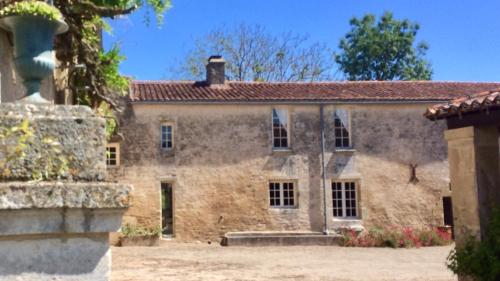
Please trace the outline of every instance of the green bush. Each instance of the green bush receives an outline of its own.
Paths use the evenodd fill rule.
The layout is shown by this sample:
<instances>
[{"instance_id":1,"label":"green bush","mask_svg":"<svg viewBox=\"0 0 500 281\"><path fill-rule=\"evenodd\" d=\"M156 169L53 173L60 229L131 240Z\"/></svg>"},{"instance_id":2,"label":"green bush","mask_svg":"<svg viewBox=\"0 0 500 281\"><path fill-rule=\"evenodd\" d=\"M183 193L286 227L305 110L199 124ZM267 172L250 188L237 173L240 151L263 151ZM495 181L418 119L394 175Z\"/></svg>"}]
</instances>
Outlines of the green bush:
<instances>
[{"instance_id":1,"label":"green bush","mask_svg":"<svg viewBox=\"0 0 500 281\"><path fill-rule=\"evenodd\" d=\"M454 249L448 257L448 261L447 265L450 270L459 275L472 277L479 281L496 281L500 280L500 209L495 209L492 213L492 217L486 234L483 240L479 241L473 236L467 237L463 245Z\"/></svg>"},{"instance_id":2,"label":"green bush","mask_svg":"<svg viewBox=\"0 0 500 281\"><path fill-rule=\"evenodd\" d=\"M156 228L151 228L139 226L135 226L127 224L121 228L121 232L124 237L130 237L151 236L159 236L161 233L161 229L160 227Z\"/></svg>"},{"instance_id":3,"label":"green bush","mask_svg":"<svg viewBox=\"0 0 500 281\"><path fill-rule=\"evenodd\" d=\"M17 2L13 4L7 6L0 11L0 17L10 16L15 15L26 15L39 16L51 20L62 20L63 17L60 11L55 7L48 4L44 2L38 1L23 1L21 2Z\"/></svg>"}]
</instances>

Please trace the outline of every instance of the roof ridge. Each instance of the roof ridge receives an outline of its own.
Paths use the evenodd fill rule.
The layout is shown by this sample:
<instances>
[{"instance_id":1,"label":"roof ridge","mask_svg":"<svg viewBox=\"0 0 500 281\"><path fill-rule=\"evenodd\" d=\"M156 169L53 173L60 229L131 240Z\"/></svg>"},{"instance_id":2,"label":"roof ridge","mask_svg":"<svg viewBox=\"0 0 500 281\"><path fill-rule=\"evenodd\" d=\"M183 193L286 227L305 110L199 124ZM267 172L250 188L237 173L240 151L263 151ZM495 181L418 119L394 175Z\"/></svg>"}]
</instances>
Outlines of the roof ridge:
<instances>
[{"instance_id":1,"label":"roof ridge","mask_svg":"<svg viewBox=\"0 0 500 281\"><path fill-rule=\"evenodd\" d=\"M393 80L361 80L357 81L345 80L331 80L329 81L227 81L227 83L232 84L253 84L257 85L274 84L287 84L291 85L296 84L300 85L321 84L496 84L500 85L500 81L461 81L439 80ZM186 80L132 80L132 83L137 84L173 84L177 83L181 84L192 83L202 83L206 81Z\"/></svg>"},{"instance_id":2,"label":"roof ridge","mask_svg":"<svg viewBox=\"0 0 500 281\"><path fill-rule=\"evenodd\" d=\"M131 86L131 96L134 101L146 101L181 102L185 101L208 102L222 102L241 101L245 102L260 101L288 101L292 102L307 101L387 100L412 101L446 101L469 94L500 89L500 82L455 82L433 81L339 81L305 82L228 82L225 87L210 87L206 82L192 81L145 80L136 80Z\"/></svg>"}]
</instances>

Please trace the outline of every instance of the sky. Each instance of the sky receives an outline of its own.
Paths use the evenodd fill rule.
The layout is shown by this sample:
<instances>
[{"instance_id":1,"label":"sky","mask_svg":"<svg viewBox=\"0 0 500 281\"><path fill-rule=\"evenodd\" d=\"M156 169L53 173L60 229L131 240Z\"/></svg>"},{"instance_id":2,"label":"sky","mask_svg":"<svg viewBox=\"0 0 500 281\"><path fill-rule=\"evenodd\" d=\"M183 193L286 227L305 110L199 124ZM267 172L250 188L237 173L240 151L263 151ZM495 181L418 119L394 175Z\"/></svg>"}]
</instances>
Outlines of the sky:
<instances>
[{"instance_id":1,"label":"sky","mask_svg":"<svg viewBox=\"0 0 500 281\"><path fill-rule=\"evenodd\" d=\"M110 21L114 30L112 35L105 35L104 43L107 48L116 43L120 45L123 53L127 58L120 67L121 73L141 80L169 79L169 71L175 63L182 60L188 51L193 48L195 39L201 37L214 28L235 26L241 23L260 25L274 35L289 31L310 36L311 42L323 42L336 51L340 40L350 29L348 22L353 17L361 17L369 12L378 16L385 11L391 11L397 19L406 18L421 25L416 41L424 41L431 45L426 57L431 62L434 71L433 80L448 81L500 81L500 0L252 0L172 0L173 7L166 12L164 22L161 26L157 26L154 20L148 25L144 23L145 11L140 10L129 16Z\"/></svg>"}]
</instances>

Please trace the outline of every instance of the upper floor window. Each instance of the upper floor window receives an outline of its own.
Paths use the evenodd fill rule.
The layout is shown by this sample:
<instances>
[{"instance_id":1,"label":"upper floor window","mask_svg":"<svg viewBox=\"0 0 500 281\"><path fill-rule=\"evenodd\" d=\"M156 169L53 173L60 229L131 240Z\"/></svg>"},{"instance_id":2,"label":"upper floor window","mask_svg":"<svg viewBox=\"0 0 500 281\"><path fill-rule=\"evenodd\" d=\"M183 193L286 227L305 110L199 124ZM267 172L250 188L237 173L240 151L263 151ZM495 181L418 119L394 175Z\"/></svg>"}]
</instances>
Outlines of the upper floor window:
<instances>
[{"instance_id":1,"label":"upper floor window","mask_svg":"<svg viewBox=\"0 0 500 281\"><path fill-rule=\"evenodd\" d=\"M333 216L339 218L354 218L358 217L357 190L356 186L356 182L350 181L343 182L339 181L332 183L332 196Z\"/></svg>"},{"instance_id":2,"label":"upper floor window","mask_svg":"<svg viewBox=\"0 0 500 281\"><path fill-rule=\"evenodd\" d=\"M273 148L289 148L290 143L289 138L289 121L288 110L280 109L273 109L272 116L273 141Z\"/></svg>"},{"instance_id":3,"label":"upper floor window","mask_svg":"<svg viewBox=\"0 0 500 281\"><path fill-rule=\"evenodd\" d=\"M295 189L295 185L294 182L288 181L277 181L269 183L270 205L272 207L296 207L296 197L297 193Z\"/></svg>"},{"instance_id":4,"label":"upper floor window","mask_svg":"<svg viewBox=\"0 0 500 281\"><path fill-rule=\"evenodd\" d=\"M349 111L342 109L336 109L334 113L335 147L338 148L351 148L350 133L350 120Z\"/></svg>"},{"instance_id":5,"label":"upper floor window","mask_svg":"<svg viewBox=\"0 0 500 281\"><path fill-rule=\"evenodd\" d=\"M173 147L173 125L171 124L162 124L161 127L161 148L167 150L172 149Z\"/></svg>"},{"instance_id":6,"label":"upper floor window","mask_svg":"<svg viewBox=\"0 0 500 281\"><path fill-rule=\"evenodd\" d=\"M109 166L118 166L120 161L120 157L119 144L117 143L111 143L106 146L106 164Z\"/></svg>"}]
</instances>

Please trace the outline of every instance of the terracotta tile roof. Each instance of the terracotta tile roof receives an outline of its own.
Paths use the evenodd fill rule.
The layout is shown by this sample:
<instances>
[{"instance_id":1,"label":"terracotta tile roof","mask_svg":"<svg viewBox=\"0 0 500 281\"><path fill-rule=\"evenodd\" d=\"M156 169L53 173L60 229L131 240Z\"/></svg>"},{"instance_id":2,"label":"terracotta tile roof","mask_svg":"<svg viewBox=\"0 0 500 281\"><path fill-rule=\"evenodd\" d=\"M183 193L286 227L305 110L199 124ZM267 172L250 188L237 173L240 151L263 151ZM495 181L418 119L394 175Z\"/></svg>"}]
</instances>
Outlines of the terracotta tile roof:
<instances>
[{"instance_id":1,"label":"terracotta tile roof","mask_svg":"<svg viewBox=\"0 0 500 281\"><path fill-rule=\"evenodd\" d=\"M455 116L463 114L471 113L490 110L500 109L500 87L496 90L487 91L475 94L454 99L447 103L440 104L429 107L424 115L430 119L438 119Z\"/></svg>"},{"instance_id":2,"label":"terracotta tile roof","mask_svg":"<svg viewBox=\"0 0 500 281\"><path fill-rule=\"evenodd\" d=\"M204 82L180 81L133 81L131 87L131 94L130 98L132 102L236 102L317 102L340 101L428 101L435 102L446 101L469 93L489 90L500 88L500 83L447 82L415 81L367 81L345 82L291 83L257 82L228 82L222 86L209 86Z\"/></svg>"}]
</instances>

